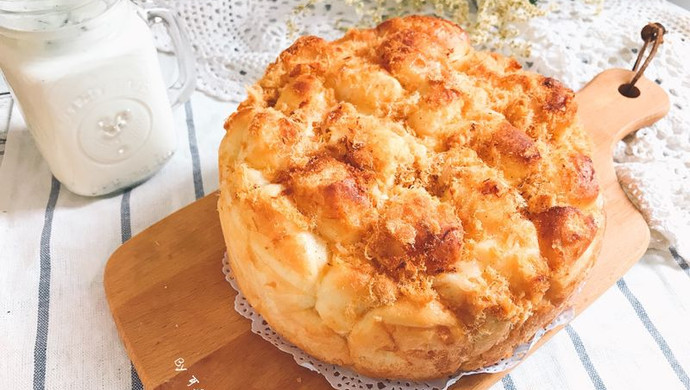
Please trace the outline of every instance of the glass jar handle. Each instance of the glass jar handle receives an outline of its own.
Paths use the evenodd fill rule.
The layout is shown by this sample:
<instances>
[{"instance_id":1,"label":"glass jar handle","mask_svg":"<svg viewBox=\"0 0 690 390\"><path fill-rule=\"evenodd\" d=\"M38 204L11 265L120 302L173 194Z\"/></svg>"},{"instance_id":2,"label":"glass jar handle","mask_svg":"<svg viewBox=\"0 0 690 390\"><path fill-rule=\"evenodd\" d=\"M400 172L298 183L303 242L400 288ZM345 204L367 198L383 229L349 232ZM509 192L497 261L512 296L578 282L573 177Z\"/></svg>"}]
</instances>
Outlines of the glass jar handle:
<instances>
[{"instance_id":1,"label":"glass jar handle","mask_svg":"<svg viewBox=\"0 0 690 390\"><path fill-rule=\"evenodd\" d=\"M172 10L160 7L144 5L143 10L145 18L149 25L161 22L165 25L172 42L178 65L178 78L168 89L168 96L173 108L187 101L191 95L195 87L196 75L194 56L189 38L176 15Z\"/></svg>"}]
</instances>

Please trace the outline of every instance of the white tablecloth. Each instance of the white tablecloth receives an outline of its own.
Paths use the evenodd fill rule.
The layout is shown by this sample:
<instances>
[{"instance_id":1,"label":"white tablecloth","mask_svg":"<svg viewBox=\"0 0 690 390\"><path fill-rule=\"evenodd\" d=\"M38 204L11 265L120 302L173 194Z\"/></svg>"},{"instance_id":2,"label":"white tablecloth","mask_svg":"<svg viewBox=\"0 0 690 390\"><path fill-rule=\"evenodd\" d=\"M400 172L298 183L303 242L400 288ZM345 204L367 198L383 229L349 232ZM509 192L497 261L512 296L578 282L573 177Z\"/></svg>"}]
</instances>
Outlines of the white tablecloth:
<instances>
[{"instance_id":1,"label":"white tablecloth","mask_svg":"<svg viewBox=\"0 0 690 390\"><path fill-rule=\"evenodd\" d=\"M91 199L71 194L52 178L47 166L36 149L16 106L12 113L4 155L0 167L0 389L137 389L141 386L119 339L107 306L102 283L104 266L111 253L125 240L174 211L217 188L217 146L223 134L222 124L226 116L234 110L235 104L219 102L196 92L187 105L176 110L175 116L179 145L177 153L163 170L147 182L123 194L107 198ZM632 270L571 324L502 381L493 389L690 389L690 268L685 260L665 252L650 251ZM215 389L212 383L200 383L204 389Z\"/></svg>"}]
</instances>

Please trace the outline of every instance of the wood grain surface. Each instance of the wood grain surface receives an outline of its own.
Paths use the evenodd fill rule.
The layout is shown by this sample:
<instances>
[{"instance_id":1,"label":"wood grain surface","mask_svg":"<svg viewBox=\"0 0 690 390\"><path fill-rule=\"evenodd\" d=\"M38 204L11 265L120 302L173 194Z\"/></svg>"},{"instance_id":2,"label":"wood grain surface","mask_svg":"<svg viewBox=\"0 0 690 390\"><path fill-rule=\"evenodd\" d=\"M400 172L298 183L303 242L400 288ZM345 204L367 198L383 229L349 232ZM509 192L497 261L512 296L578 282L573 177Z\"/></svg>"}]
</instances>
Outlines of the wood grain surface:
<instances>
[{"instance_id":1,"label":"wood grain surface","mask_svg":"<svg viewBox=\"0 0 690 390\"><path fill-rule=\"evenodd\" d=\"M251 332L250 322L232 310L235 292L223 278L221 261L225 248L216 209L217 194L214 193L178 211L139 234L120 247L106 264L104 284L111 311L122 341L146 389L261 389L330 389L329 385L323 377L297 365L292 358ZM580 118L595 142L594 163L605 196L607 220L602 251L587 283L574 302L576 313L580 313L626 272L645 253L649 240L649 231L643 219L619 187L612 163L612 150L615 142L636 129L651 124L665 115L669 107L668 97L660 87L644 78L637 83L642 95L636 98L627 98L618 93L618 86L632 79L632 71L613 69L601 73L576 95ZM506 373L469 376L461 379L452 390L487 389ZM542 337L539 347L556 333L557 329Z\"/></svg>"}]
</instances>

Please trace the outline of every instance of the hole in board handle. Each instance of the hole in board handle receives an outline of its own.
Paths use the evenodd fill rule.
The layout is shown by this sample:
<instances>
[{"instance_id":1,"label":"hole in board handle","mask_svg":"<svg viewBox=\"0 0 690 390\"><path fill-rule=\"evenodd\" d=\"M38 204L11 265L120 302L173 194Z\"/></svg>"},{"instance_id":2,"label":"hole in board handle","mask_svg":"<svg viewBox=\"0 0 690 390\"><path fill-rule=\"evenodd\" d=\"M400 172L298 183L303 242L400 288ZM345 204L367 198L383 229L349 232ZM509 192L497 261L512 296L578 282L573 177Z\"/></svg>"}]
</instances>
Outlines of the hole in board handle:
<instances>
[{"instance_id":1,"label":"hole in board handle","mask_svg":"<svg viewBox=\"0 0 690 390\"><path fill-rule=\"evenodd\" d=\"M635 86L630 84L623 84L619 86L618 91L620 94L628 98L635 98L639 97L641 93L639 89Z\"/></svg>"}]
</instances>

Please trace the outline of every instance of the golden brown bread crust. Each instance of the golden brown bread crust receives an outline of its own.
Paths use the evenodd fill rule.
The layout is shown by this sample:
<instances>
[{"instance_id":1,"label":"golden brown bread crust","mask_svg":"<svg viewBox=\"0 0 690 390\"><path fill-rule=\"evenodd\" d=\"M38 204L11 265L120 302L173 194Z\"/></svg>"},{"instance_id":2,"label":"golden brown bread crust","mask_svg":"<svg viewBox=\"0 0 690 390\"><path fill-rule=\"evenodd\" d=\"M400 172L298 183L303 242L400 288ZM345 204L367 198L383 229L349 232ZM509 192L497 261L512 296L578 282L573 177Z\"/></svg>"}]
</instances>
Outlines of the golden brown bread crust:
<instances>
[{"instance_id":1,"label":"golden brown bread crust","mask_svg":"<svg viewBox=\"0 0 690 390\"><path fill-rule=\"evenodd\" d=\"M560 312L593 263L600 246L604 220L601 197L593 169L588 138L577 121L573 92L552 79L521 70L516 60L473 50L464 31L453 23L431 17L414 16L389 20L373 29L349 31L342 39L330 43L315 37L302 37L279 56L225 125L227 133L220 147L220 215L232 269L243 293L275 330L313 356L376 377L427 379L485 366L511 354L515 346L528 340Z\"/></svg>"}]
</instances>

